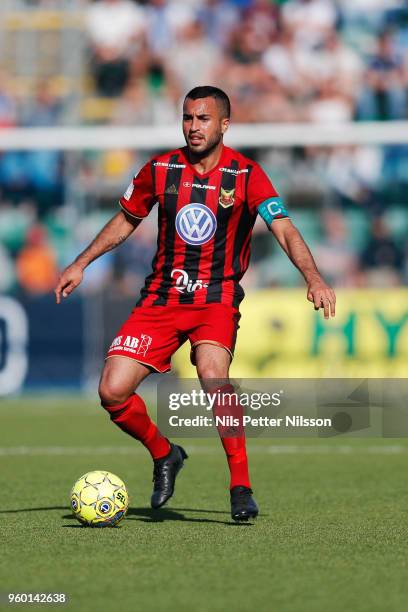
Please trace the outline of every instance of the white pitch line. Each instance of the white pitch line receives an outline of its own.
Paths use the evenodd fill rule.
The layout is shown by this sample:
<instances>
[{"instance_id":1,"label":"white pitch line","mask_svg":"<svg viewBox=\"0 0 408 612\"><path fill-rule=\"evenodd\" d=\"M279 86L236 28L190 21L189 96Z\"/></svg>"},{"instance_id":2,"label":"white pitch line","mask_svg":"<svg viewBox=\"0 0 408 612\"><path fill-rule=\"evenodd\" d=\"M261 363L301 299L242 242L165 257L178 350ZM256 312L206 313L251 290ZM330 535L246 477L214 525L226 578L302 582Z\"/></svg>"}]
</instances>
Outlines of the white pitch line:
<instances>
[{"instance_id":1,"label":"white pitch line","mask_svg":"<svg viewBox=\"0 0 408 612\"><path fill-rule=\"evenodd\" d=\"M290 455L395 455L408 454L408 446L389 444L387 445L375 445L364 447L348 445L284 445L254 446L248 445L248 454ZM16 447L0 447L0 457L17 456L51 456L124 455L142 455L146 453L145 448L134 446L110 446L94 447L80 446L76 447L54 446L37 447L33 446L18 446ZM201 455L213 454L221 450L214 446L185 445L187 453Z\"/></svg>"}]
</instances>

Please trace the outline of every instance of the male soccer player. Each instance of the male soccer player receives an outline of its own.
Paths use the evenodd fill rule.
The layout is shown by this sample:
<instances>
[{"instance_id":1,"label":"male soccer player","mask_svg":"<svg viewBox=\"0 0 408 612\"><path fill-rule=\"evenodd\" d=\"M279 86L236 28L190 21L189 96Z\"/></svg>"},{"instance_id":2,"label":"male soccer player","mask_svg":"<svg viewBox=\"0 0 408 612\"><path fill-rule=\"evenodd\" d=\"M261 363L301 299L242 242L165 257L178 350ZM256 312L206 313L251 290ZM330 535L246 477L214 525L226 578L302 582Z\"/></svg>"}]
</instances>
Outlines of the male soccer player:
<instances>
[{"instance_id":1,"label":"male soccer player","mask_svg":"<svg viewBox=\"0 0 408 612\"><path fill-rule=\"evenodd\" d=\"M102 405L121 429L144 444L154 460L152 507L159 508L172 496L177 474L187 456L183 448L168 441L149 417L142 397L135 392L138 386L152 371L169 372L171 356L188 339L191 344L191 360L206 391L217 392L218 398L234 391L228 380L240 315L239 306L244 294L239 282L248 267L251 233L258 214L263 218L281 246L304 277L307 284L307 298L314 303L315 309L323 308L325 318L335 314L335 294L319 274L311 253L289 217L277 192L260 166L233 149L224 146L223 137L230 123L230 101L222 90L207 85L195 88L186 95L183 107L183 133L187 146L154 157L137 174L120 200L120 208L87 248L63 271L55 291L57 303L72 292L82 281L84 269L95 259L125 241L157 202L158 206L158 232L157 251L139 301L111 344L102 374L99 390ZM235 521L257 517L258 507L252 495L243 429L219 428L230 471L231 516ZM220 387L210 382L226 380Z\"/></svg>"}]
</instances>

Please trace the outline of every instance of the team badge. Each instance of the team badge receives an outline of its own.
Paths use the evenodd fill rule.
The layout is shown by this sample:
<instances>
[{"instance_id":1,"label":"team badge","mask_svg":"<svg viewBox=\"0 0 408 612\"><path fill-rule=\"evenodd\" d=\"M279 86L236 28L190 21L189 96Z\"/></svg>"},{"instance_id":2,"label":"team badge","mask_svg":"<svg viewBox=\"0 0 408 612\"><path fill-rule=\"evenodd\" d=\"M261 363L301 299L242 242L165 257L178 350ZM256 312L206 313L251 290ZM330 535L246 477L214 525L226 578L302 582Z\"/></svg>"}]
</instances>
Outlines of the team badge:
<instances>
[{"instance_id":1,"label":"team badge","mask_svg":"<svg viewBox=\"0 0 408 612\"><path fill-rule=\"evenodd\" d=\"M220 195L219 199L219 203L222 207L227 208L234 205L235 199L235 188L230 190L226 190L221 187Z\"/></svg>"},{"instance_id":2,"label":"team badge","mask_svg":"<svg viewBox=\"0 0 408 612\"><path fill-rule=\"evenodd\" d=\"M175 224L176 230L181 239L188 244L193 245L202 245L207 243L214 236L217 226L217 221L213 212L205 205L198 203L190 203L182 208L178 213L176 217Z\"/></svg>"}]
</instances>

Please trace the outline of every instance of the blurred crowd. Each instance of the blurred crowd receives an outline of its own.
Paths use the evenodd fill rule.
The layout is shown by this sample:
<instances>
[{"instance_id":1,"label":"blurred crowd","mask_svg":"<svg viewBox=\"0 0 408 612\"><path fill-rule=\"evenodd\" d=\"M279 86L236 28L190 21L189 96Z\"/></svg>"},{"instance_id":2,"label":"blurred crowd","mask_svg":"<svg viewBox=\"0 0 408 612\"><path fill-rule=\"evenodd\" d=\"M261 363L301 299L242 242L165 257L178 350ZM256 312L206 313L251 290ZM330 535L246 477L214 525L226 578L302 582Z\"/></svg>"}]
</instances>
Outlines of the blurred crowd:
<instances>
[{"instance_id":1,"label":"blurred crowd","mask_svg":"<svg viewBox=\"0 0 408 612\"><path fill-rule=\"evenodd\" d=\"M344 121L354 119L399 119L407 116L408 58L408 12L403 2L394 0L364 0L360 2L324 0L228 0L184 1L152 0L142 3L129 0L100 0L89 7L86 20L95 86L100 95L122 98L113 121L127 123L161 123L176 119L180 99L186 91L198 84L210 82L225 87L231 97L235 121L247 122L324 121Z\"/></svg>"},{"instance_id":2,"label":"blurred crowd","mask_svg":"<svg viewBox=\"0 0 408 612\"><path fill-rule=\"evenodd\" d=\"M51 0L15 0L19 10L80 10L82 15L81 33L84 50L80 96L73 95L68 86L60 88L60 78L40 78L26 90L17 87L8 67L0 64L0 127L68 125L72 123L126 125L156 125L179 122L180 103L186 91L198 84L215 84L226 90L232 100L233 122L333 122L408 119L408 4L402 0L106 0L66 2ZM295 221L314 251L322 271L335 286L393 286L408 282L408 146L367 147L339 146L245 151L263 164L286 201ZM146 156L125 151L65 155L57 151L0 153L0 291L38 295L51 291L60 266L65 265L111 215L114 204L132 174L145 162ZM155 244L154 213L123 246L92 265L83 290L97 291L114 283L125 294L134 293L148 271ZM247 287L295 285L301 282L260 222L255 229L252 267L245 282Z\"/></svg>"},{"instance_id":3,"label":"blurred crowd","mask_svg":"<svg viewBox=\"0 0 408 612\"><path fill-rule=\"evenodd\" d=\"M124 124L159 124L172 122L178 118L180 101L187 90L198 84L211 83L223 86L231 97L235 121L246 122L328 121L401 119L407 117L408 61L408 7L403 0L110 0L76 1L70 9L80 8L83 19L83 41L88 59L82 94L106 103L85 104L79 114L83 121L105 121ZM56 124L69 121L76 114L72 112L73 97L68 94L59 96L40 82L40 92L31 92L34 105L28 109L7 85L5 74L0 77L0 125L41 123ZM52 0L20 0L20 4L47 9L65 4Z\"/></svg>"}]
</instances>

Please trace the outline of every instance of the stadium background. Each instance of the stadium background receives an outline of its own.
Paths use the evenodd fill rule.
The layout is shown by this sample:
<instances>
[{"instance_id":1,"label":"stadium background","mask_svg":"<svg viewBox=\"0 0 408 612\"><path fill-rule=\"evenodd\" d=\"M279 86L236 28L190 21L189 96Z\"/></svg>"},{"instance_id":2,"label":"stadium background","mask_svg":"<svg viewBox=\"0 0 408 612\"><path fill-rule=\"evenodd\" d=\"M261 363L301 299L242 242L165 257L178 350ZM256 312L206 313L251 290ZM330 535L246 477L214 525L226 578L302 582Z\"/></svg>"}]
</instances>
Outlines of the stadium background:
<instances>
[{"instance_id":1,"label":"stadium background","mask_svg":"<svg viewBox=\"0 0 408 612\"><path fill-rule=\"evenodd\" d=\"M159 149L183 143L178 125L183 94L196 84L209 83L223 87L231 97L233 110L231 135L244 134L239 148L262 164L285 199L294 221L311 247L321 271L338 292L338 316L328 323L305 302L304 282L260 221L255 227L251 265L243 283L247 294L232 374L239 376L356 376L407 376L408 350L408 236L408 143L406 122L408 115L408 8L400 0L202 0L100 1L4 0L0 6L0 393L4 395L25 390L89 390L94 394L105 349L134 302L152 259L156 236L155 212L124 245L90 265L82 287L57 309L52 292L59 270L72 260L116 210L116 202L138 168ZM174 357L174 374L191 375L186 346ZM265 126L281 130L279 143L260 137ZM120 147L120 134L132 125L132 146ZM102 128L104 137L88 140L89 127ZM42 128L50 128L51 147L44 145ZM367 124L370 137L360 138L358 128ZM77 144L69 145L74 132Z\"/></svg>"},{"instance_id":2,"label":"stadium background","mask_svg":"<svg viewBox=\"0 0 408 612\"><path fill-rule=\"evenodd\" d=\"M252 261L244 283L247 292L233 373L238 377L337 376L407 376L408 351L407 250L408 151L407 108L408 11L403 0L179 0L126 1L4 0L0 2L0 310L0 537L0 608L7 592L66 592L75 611L122 610L236 611L333 612L401 612L407 610L407 438L371 437L365 396L361 420L359 398L350 396L360 430L328 437L248 438L252 483L261 511L256 523L237 526L230 519L226 462L217 438L177 439L190 454L170 504L156 513L150 507L152 465L146 450L113 426L98 402L96 388L105 348L133 304L152 257L156 232L154 212L124 245L91 265L81 288L57 308L52 292L59 269L71 261L115 211L117 199L146 159L160 149L181 144L180 101L186 90L198 83L217 83L231 94L234 115L227 142L260 161L277 185L324 273L338 293L338 317L328 322L307 303L303 281L261 222L255 229ZM132 498L127 518L117 530L82 529L69 511L69 490L78 477L91 469L107 469L121 476ZM186 351L181 350L173 360L176 374L190 374ZM141 391L155 416L154 377ZM378 424L376 406L368 415ZM398 419L393 433L402 434Z\"/></svg>"}]
</instances>

